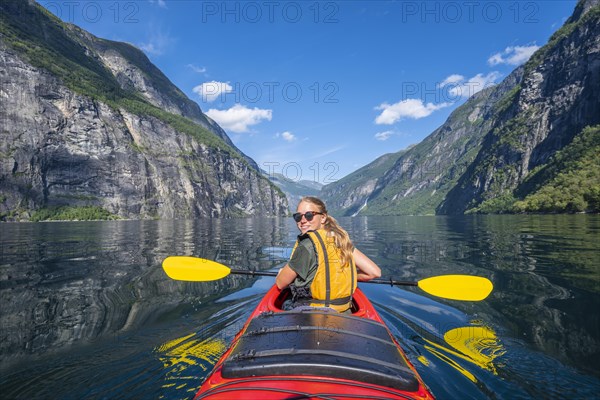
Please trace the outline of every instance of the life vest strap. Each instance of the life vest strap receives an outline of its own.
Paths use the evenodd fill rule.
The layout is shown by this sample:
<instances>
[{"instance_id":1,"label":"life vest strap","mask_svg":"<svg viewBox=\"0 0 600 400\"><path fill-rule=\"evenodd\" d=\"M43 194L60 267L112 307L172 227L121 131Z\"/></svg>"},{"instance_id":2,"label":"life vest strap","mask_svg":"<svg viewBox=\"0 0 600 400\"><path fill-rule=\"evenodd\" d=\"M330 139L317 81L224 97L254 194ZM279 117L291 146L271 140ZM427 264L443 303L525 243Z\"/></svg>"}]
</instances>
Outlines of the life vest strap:
<instances>
[{"instance_id":1,"label":"life vest strap","mask_svg":"<svg viewBox=\"0 0 600 400\"><path fill-rule=\"evenodd\" d=\"M328 303L332 305L340 306L348 304L350 304L352 300L352 296L347 296L343 298L332 299L328 300L320 300L312 298L310 301L312 303L324 304Z\"/></svg>"}]
</instances>

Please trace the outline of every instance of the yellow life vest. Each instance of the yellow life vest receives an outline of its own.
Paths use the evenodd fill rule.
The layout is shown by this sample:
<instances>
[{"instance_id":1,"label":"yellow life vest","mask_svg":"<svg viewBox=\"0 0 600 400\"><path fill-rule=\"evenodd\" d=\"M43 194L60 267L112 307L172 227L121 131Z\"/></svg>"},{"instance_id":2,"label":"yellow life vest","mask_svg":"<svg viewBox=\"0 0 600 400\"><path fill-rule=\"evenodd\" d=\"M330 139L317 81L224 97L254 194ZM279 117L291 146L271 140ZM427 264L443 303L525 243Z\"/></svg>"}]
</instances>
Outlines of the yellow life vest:
<instances>
[{"instance_id":1,"label":"yellow life vest","mask_svg":"<svg viewBox=\"0 0 600 400\"><path fill-rule=\"evenodd\" d=\"M340 255L340 250L335 243L335 239L331 236L327 235L327 231L320 229L315 231L309 231L298 240L302 240L309 238L313 244L316 251L318 262L317 270L313 280L310 286L312 298L310 305L316 307L329 307L341 312L348 310L351 306L352 296L357 286L357 274L355 265L352 258L349 264L341 265Z\"/></svg>"}]
</instances>

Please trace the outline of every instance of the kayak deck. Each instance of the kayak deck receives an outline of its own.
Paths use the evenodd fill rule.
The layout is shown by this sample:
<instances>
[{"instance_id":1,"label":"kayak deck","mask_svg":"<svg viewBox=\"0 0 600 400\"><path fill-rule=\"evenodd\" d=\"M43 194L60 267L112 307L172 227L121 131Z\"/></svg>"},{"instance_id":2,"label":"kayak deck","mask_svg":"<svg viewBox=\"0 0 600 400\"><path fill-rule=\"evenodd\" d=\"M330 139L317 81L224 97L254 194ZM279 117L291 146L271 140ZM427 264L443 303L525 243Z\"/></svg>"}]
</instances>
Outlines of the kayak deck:
<instances>
[{"instance_id":1,"label":"kayak deck","mask_svg":"<svg viewBox=\"0 0 600 400\"><path fill-rule=\"evenodd\" d=\"M196 395L196 399L230 399L330 398L335 399L366 398L406 399L434 399L369 301L359 288L354 294L352 314L339 313L328 309L308 307L290 311L281 311L281 305L289 293L273 287L265 296L242 329L236 336L231 347L221 358Z\"/></svg>"},{"instance_id":2,"label":"kayak deck","mask_svg":"<svg viewBox=\"0 0 600 400\"><path fill-rule=\"evenodd\" d=\"M304 376L311 375L360 381L402 390L413 391L418 390L418 381L398 351L385 326L377 322L348 315L321 311L289 311L278 313L263 313L252 320L246 331L239 340L234 350L224 363L221 373L223 378L230 379L264 375L275 376Z\"/></svg>"}]
</instances>

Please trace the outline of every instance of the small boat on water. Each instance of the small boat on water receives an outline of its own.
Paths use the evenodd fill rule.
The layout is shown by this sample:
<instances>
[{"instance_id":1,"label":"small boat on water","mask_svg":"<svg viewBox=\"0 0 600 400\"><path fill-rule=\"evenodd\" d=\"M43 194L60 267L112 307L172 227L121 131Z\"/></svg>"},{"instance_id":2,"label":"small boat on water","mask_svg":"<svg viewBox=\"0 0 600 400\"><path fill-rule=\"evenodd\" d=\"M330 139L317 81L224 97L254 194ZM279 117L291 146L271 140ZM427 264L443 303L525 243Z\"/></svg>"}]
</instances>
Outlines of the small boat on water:
<instances>
[{"instance_id":1,"label":"small boat on water","mask_svg":"<svg viewBox=\"0 0 600 400\"><path fill-rule=\"evenodd\" d=\"M426 400L434 397L369 300L358 287L353 295L351 313L339 313L329 308L306 307L284 312L282 305L291 293L273 286L266 294L201 386L194 399L417 399ZM448 299L467 301L481 301L493 291L493 283L488 278L466 275L442 275L414 281L375 279L365 283L417 287L429 294ZM232 269L215 261L187 256L169 256L162 262L163 270L172 279L182 281L203 282L221 279L231 274L254 276L277 276L276 272Z\"/></svg>"},{"instance_id":2,"label":"small boat on water","mask_svg":"<svg viewBox=\"0 0 600 400\"><path fill-rule=\"evenodd\" d=\"M282 311L282 304L289 295L289 290L280 290L274 285L266 294L204 382L196 395L195 399L402 399L433 399L433 396L402 349L368 299L359 288L354 292L352 313L339 313L327 308L302 307L291 311Z\"/></svg>"}]
</instances>

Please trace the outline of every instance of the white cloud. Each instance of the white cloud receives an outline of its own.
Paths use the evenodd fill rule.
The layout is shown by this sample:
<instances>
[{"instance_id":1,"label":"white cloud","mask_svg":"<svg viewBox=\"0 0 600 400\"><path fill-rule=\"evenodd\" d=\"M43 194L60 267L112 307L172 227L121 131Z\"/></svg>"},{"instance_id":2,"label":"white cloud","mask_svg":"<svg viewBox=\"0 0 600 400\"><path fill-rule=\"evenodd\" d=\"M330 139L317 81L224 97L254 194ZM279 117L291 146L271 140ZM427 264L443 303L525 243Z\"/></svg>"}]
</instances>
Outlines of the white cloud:
<instances>
[{"instance_id":1,"label":"white cloud","mask_svg":"<svg viewBox=\"0 0 600 400\"><path fill-rule=\"evenodd\" d=\"M161 47L159 43L153 42L148 42L144 43L141 43L139 46L144 52L149 54L156 55L162 55L164 52L164 48Z\"/></svg>"},{"instance_id":2,"label":"white cloud","mask_svg":"<svg viewBox=\"0 0 600 400\"><path fill-rule=\"evenodd\" d=\"M193 88L193 92L197 93L201 97L203 102L213 102L223 94L230 93L233 89L229 82L209 81L211 82L205 82Z\"/></svg>"},{"instance_id":3,"label":"white cloud","mask_svg":"<svg viewBox=\"0 0 600 400\"><path fill-rule=\"evenodd\" d=\"M189 64L186 66L194 71L194 72L199 73L205 73L207 72L207 68L203 67L199 67L193 64Z\"/></svg>"},{"instance_id":4,"label":"white cloud","mask_svg":"<svg viewBox=\"0 0 600 400\"><path fill-rule=\"evenodd\" d=\"M450 103L435 104L431 103L424 104L422 100L418 99L406 99L393 104L383 103L374 109L382 111L380 115L376 117L375 122L377 124L381 124L390 125L405 118L420 119L428 116L435 111L450 105Z\"/></svg>"},{"instance_id":5,"label":"white cloud","mask_svg":"<svg viewBox=\"0 0 600 400\"><path fill-rule=\"evenodd\" d=\"M286 141L291 142L296 140L297 139L295 135L292 133L288 131L286 131L280 134L280 136Z\"/></svg>"},{"instance_id":6,"label":"white cloud","mask_svg":"<svg viewBox=\"0 0 600 400\"><path fill-rule=\"evenodd\" d=\"M540 48L539 46L535 45L529 46L512 46L508 47L502 52L497 53L492 56L488 59L488 64L492 66L500 64L506 64L514 66L520 65L526 62L530 58L532 54Z\"/></svg>"},{"instance_id":7,"label":"white cloud","mask_svg":"<svg viewBox=\"0 0 600 400\"><path fill-rule=\"evenodd\" d=\"M457 74L452 74L439 84L440 87L444 87L448 85L457 83L463 81L464 81L465 77L461 75Z\"/></svg>"},{"instance_id":8,"label":"white cloud","mask_svg":"<svg viewBox=\"0 0 600 400\"><path fill-rule=\"evenodd\" d=\"M165 8L167 8L165 0L150 0L148 1L152 4L156 3L159 7L167 9Z\"/></svg>"},{"instance_id":9,"label":"white cloud","mask_svg":"<svg viewBox=\"0 0 600 400\"><path fill-rule=\"evenodd\" d=\"M380 141L384 141L390 138L394 133L394 131L390 130L386 130L388 131L379 132L374 135L375 139Z\"/></svg>"},{"instance_id":10,"label":"white cloud","mask_svg":"<svg viewBox=\"0 0 600 400\"><path fill-rule=\"evenodd\" d=\"M167 49L173 41L173 40L168 33L163 33L160 29L156 29L152 27L148 27L148 31L152 33L147 42L139 44L140 49L149 54L154 55L161 55L165 53Z\"/></svg>"},{"instance_id":11,"label":"white cloud","mask_svg":"<svg viewBox=\"0 0 600 400\"><path fill-rule=\"evenodd\" d=\"M237 133L249 132L249 127L258 124L264 120L272 121L272 110L255 108L251 109L239 104L237 104L226 110L209 109L206 113L207 115L218 123L222 127L227 130Z\"/></svg>"},{"instance_id":12,"label":"white cloud","mask_svg":"<svg viewBox=\"0 0 600 400\"><path fill-rule=\"evenodd\" d=\"M492 71L486 75L478 74L466 80L463 76L455 74L448 77L440 84L440 88L445 88L447 97L451 100L456 100L459 98L467 98L486 88L496 84L501 75L498 71Z\"/></svg>"},{"instance_id":13,"label":"white cloud","mask_svg":"<svg viewBox=\"0 0 600 400\"><path fill-rule=\"evenodd\" d=\"M326 149L319 153L314 154L310 159L315 159L319 158L324 157L342 150L348 146L346 145L341 145L332 148Z\"/></svg>"}]
</instances>

